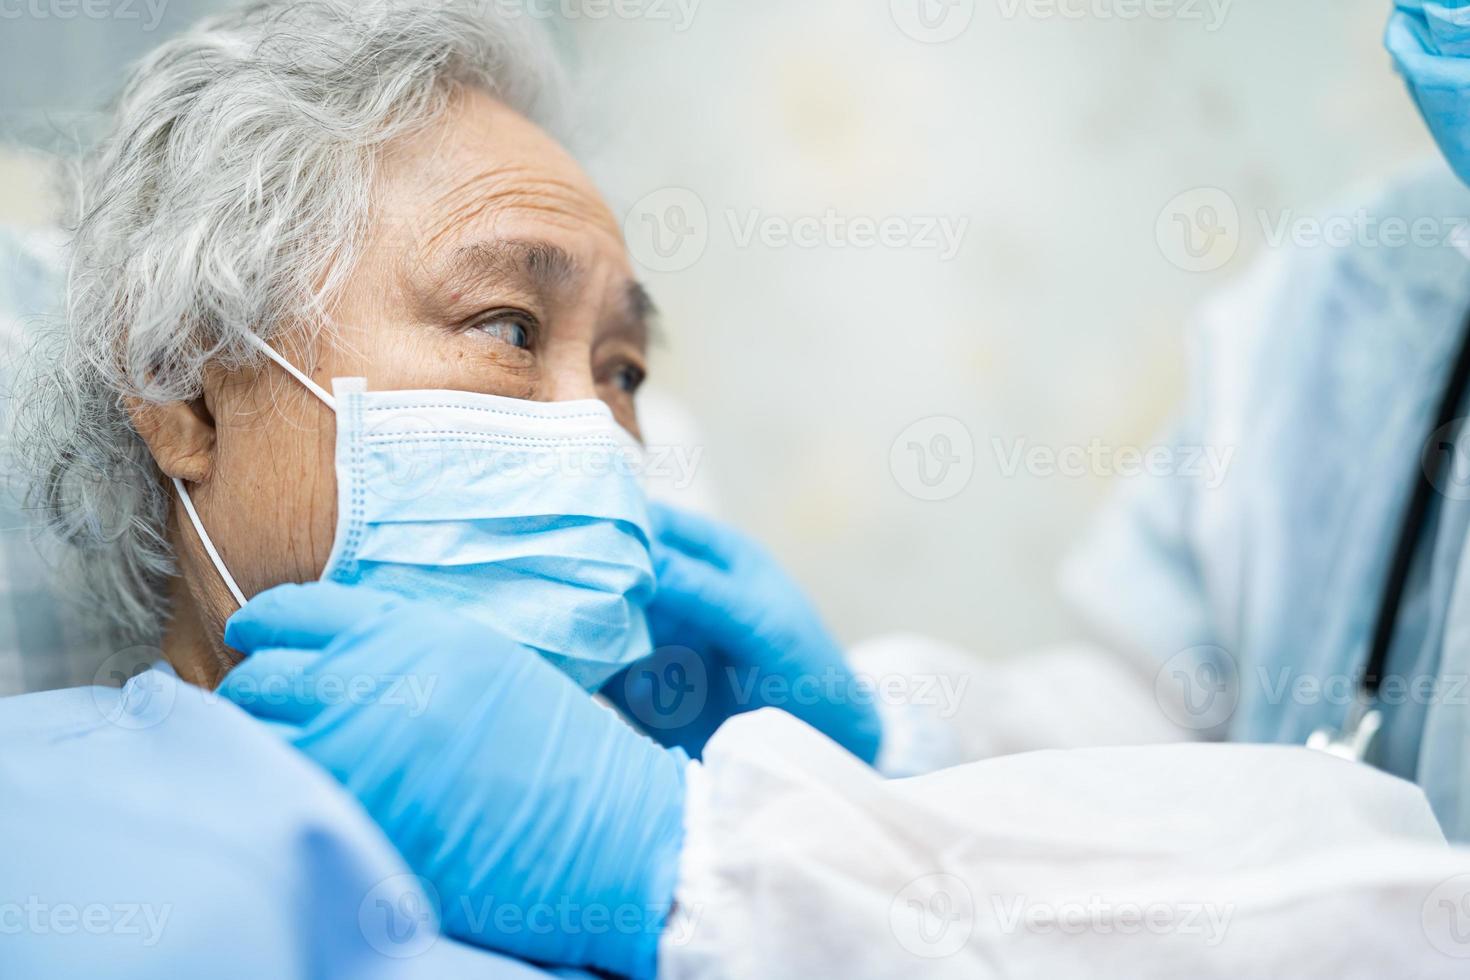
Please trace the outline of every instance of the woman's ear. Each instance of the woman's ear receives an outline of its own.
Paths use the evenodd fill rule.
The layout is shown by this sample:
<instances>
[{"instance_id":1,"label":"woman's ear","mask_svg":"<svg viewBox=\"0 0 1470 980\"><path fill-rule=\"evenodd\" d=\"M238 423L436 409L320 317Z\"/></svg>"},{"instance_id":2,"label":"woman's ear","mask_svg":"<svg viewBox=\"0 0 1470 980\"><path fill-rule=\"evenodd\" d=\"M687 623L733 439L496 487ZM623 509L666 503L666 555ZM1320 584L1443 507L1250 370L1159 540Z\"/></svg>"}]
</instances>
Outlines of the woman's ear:
<instances>
[{"instance_id":1,"label":"woman's ear","mask_svg":"<svg viewBox=\"0 0 1470 980\"><path fill-rule=\"evenodd\" d=\"M134 426L149 448L164 475L195 483L206 481L212 471L216 437L215 426L204 397L187 402L181 401L158 403L132 398L127 400L126 406Z\"/></svg>"}]
</instances>

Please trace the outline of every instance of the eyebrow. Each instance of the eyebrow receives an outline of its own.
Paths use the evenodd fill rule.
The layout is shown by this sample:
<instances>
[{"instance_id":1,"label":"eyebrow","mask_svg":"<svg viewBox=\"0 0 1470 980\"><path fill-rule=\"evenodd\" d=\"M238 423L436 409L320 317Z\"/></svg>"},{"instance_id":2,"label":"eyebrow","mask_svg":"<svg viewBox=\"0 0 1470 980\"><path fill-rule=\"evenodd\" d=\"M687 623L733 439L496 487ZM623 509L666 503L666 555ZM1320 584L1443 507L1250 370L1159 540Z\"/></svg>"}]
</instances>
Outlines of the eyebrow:
<instances>
[{"instance_id":1,"label":"eyebrow","mask_svg":"<svg viewBox=\"0 0 1470 980\"><path fill-rule=\"evenodd\" d=\"M662 345L664 338L659 326L659 311L645 287L640 282L630 281L625 288L624 308L613 331L628 335L629 339L645 349L652 345Z\"/></svg>"},{"instance_id":2,"label":"eyebrow","mask_svg":"<svg viewBox=\"0 0 1470 980\"><path fill-rule=\"evenodd\" d=\"M497 239L476 242L459 247L430 276L435 293L469 282L520 288L530 287L543 302L576 283L582 275L582 269L575 257L557 245L540 241L513 239ZM631 279L625 286L622 307L612 318L607 333L625 337L643 347L663 341L658 326L659 312L645 286Z\"/></svg>"},{"instance_id":3,"label":"eyebrow","mask_svg":"<svg viewBox=\"0 0 1470 980\"><path fill-rule=\"evenodd\" d=\"M547 299L576 281L581 275L579 264L572 255L556 245L542 242L511 239L475 242L456 249L445 263L431 276L437 288L442 289L459 282L487 282L517 286L528 285L543 299Z\"/></svg>"}]
</instances>

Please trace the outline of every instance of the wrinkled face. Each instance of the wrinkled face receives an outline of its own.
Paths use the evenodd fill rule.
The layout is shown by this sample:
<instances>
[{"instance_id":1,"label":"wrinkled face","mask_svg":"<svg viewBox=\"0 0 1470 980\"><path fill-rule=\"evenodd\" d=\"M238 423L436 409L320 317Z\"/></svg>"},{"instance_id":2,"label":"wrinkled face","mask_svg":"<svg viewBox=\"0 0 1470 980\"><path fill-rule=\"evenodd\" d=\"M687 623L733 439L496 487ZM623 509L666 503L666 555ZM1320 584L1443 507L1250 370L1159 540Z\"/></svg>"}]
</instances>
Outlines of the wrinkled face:
<instances>
[{"instance_id":1,"label":"wrinkled face","mask_svg":"<svg viewBox=\"0 0 1470 980\"><path fill-rule=\"evenodd\" d=\"M328 391L333 377L365 376L370 389L454 389L535 400L602 399L624 427L638 434L633 395L645 375L648 301L630 271L619 226L585 174L547 134L486 94L464 93L440 125L394 148L380 169L373 228L363 254L332 312L333 326L305 349L283 346L281 352ZM214 428L207 466L185 475L204 525L247 597L277 583L317 579L330 553L336 523L333 412L278 367L269 363L248 372L207 377L205 398L191 410ZM223 621L236 607L176 503L173 527L182 581L175 591L176 618L164 651L188 680L212 684L233 659L219 642Z\"/></svg>"}]
</instances>

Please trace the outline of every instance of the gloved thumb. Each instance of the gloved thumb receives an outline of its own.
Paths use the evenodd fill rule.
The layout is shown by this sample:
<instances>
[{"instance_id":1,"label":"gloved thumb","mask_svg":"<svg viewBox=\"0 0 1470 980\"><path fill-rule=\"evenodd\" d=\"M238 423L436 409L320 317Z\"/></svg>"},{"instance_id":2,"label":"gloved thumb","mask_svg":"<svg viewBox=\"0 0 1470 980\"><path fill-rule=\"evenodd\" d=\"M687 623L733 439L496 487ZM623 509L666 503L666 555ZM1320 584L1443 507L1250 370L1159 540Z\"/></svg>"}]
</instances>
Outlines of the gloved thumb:
<instances>
[{"instance_id":1,"label":"gloved thumb","mask_svg":"<svg viewBox=\"0 0 1470 980\"><path fill-rule=\"evenodd\" d=\"M320 654L314 651L290 648L270 648L259 650L231 670L217 688L217 693L261 720L297 726L304 725L314 719L323 706L320 687L309 672L312 665L320 660Z\"/></svg>"},{"instance_id":2,"label":"gloved thumb","mask_svg":"<svg viewBox=\"0 0 1470 980\"><path fill-rule=\"evenodd\" d=\"M305 649L318 649L325 646L343 632L400 604L400 597L370 589L326 582L283 584L257 594L227 620L223 639L230 648L248 654L264 647L291 647Z\"/></svg>"}]
</instances>

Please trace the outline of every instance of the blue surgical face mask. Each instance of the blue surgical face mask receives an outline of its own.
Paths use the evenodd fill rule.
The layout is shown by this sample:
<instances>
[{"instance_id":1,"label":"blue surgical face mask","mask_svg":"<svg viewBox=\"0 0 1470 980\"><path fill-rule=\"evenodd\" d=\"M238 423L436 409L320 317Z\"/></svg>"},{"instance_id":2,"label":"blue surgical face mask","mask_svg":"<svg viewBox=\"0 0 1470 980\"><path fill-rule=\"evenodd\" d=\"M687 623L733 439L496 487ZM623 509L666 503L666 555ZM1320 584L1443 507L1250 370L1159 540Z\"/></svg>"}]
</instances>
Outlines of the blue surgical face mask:
<instances>
[{"instance_id":1,"label":"blue surgical face mask","mask_svg":"<svg viewBox=\"0 0 1470 980\"><path fill-rule=\"evenodd\" d=\"M335 410L338 511L335 541L321 579L366 586L454 609L535 650L589 691L595 690L623 666L651 651L644 609L654 590L646 500L640 481L642 450L599 400L539 402L448 390L369 391L363 378L336 379L330 395L261 340L260 349ZM207 535L182 482L175 480L184 508L227 586L242 605L245 599Z\"/></svg>"},{"instance_id":2,"label":"blue surgical face mask","mask_svg":"<svg viewBox=\"0 0 1470 980\"><path fill-rule=\"evenodd\" d=\"M1470 183L1470 0L1443 0L1440 4L1423 0L1397 0L1384 40L1422 115L1450 165L1461 180Z\"/></svg>"}]
</instances>

